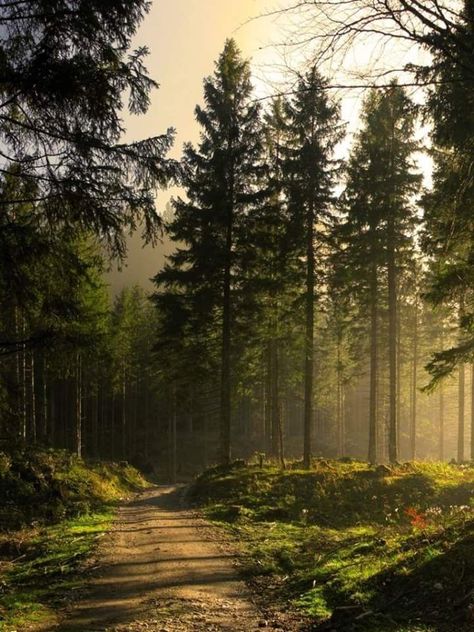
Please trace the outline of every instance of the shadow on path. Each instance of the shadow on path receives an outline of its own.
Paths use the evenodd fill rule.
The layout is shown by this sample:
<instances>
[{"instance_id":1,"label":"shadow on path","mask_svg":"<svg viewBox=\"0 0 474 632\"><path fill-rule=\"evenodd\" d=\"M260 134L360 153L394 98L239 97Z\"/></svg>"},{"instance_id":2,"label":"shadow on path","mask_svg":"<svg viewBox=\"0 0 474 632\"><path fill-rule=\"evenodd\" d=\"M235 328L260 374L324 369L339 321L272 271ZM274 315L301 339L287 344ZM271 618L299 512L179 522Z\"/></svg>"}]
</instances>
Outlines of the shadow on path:
<instances>
[{"instance_id":1,"label":"shadow on path","mask_svg":"<svg viewBox=\"0 0 474 632\"><path fill-rule=\"evenodd\" d=\"M243 630L249 632L258 628L259 615L244 584L240 581L233 564L234 556L224 551L209 537L206 522L183 508L182 497L183 490L179 487L160 487L148 491L122 508L102 554L100 570L92 577L83 599L76 604L65 621L57 628L57 632L92 632L116 629L135 630L134 626L123 628L119 626L158 613L157 604L173 601L191 605L196 604L205 610L206 627L184 626L175 629ZM158 627L151 629L162 630L161 624L157 623Z\"/></svg>"}]
</instances>

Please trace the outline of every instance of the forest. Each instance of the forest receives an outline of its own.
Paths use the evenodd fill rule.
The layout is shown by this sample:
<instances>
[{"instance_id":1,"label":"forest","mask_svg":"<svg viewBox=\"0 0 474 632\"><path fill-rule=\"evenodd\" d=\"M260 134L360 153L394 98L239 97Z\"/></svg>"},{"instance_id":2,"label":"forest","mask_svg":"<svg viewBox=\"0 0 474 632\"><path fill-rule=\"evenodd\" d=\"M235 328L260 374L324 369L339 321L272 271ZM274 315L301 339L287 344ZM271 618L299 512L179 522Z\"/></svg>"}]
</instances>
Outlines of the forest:
<instances>
[{"instance_id":1,"label":"forest","mask_svg":"<svg viewBox=\"0 0 474 632\"><path fill-rule=\"evenodd\" d=\"M449 503L434 487L459 484L460 506L472 505L474 448L474 8L473 0L368 0L283 2L267 14L302 25L297 43L311 53L286 84L262 98L255 90L254 69L233 37L224 41L212 74L203 78L201 100L193 111L200 140L185 143L179 159L174 157L175 129L162 130L152 137L125 143L124 112L145 115L158 83L146 70L147 47L131 48L134 38L151 5L144 0L7 0L0 7L0 496L8 504L22 490L9 480L15 458L27 460L37 480L42 455L57 454L63 463L89 463L107 478L131 466L161 483L187 482L205 470L192 493L213 521L257 520L268 510L259 504L272 487L273 520L308 522L309 503L323 507L333 488L335 501L344 506L346 467L384 475L425 477L430 483L387 500L390 515L413 491L405 521L422 532L427 508ZM424 52L424 61L346 81L345 90L363 88L357 129L351 132L342 114L344 93L328 61L373 37L384 43L402 40ZM112 296L107 275L110 265L126 263L129 234L136 233L157 249L164 238L173 250L147 287L148 278ZM128 469L120 492L114 487L113 498L145 482ZM293 505L285 494L296 494L294 471L301 472L304 503ZM14 528L33 520L55 521L46 511L39 517L27 512ZM156 202L170 187L179 188L164 210ZM330 599L323 608L307 607L305 612L324 619ZM58 481L56 492L66 508L70 498ZM472 602L471 569L466 567L466 594ZM228 479L233 492L219 500L219 489ZM265 472L257 482L244 467ZM279 574L292 573L279 558ZM88 510L105 499L98 492ZM320 491L303 492L312 480ZM107 472L100 463L120 463ZM356 483L350 493L363 497ZM386 493L369 487L375 498ZM463 513L462 528L472 527Z\"/></svg>"}]
</instances>

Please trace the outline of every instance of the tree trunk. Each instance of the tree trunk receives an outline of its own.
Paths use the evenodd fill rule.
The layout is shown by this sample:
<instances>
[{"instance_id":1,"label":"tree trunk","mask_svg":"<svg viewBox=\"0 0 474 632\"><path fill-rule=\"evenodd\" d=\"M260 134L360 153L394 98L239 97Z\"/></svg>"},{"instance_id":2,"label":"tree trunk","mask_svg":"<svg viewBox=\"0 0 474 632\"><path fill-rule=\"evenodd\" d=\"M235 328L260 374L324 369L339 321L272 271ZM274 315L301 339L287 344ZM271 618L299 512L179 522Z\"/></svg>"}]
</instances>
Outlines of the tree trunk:
<instances>
[{"instance_id":1,"label":"tree trunk","mask_svg":"<svg viewBox=\"0 0 474 632\"><path fill-rule=\"evenodd\" d=\"M471 461L474 461L474 363L471 366L471 443L470 447L471 457Z\"/></svg>"},{"instance_id":2,"label":"tree trunk","mask_svg":"<svg viewBox=\"0 0 474 632\"><path fill-rule=\"evenodd\" d=\"M99 382L97 376L94 381L93 390L91 393L92 402L91 403L91 430L90 451L92 458L98 458L99 454Z\"/></svg>"},{"instance_id":3,"label":"tree trunk","mask_svg":"<svg viewBox=\"0 0 474 632\"><path fill-rule=\"evenodd\" d=\"M305 354L304 379L304 407L303 430L303 467L307 469L311 468L313 409L313 385L314 363L314 333L315 267L314 236L314 211L313 204L310 204L307 219L307 237L306 252L307 250L306 299Z\"/></svg>"},{"instance_id":4,"label":"tree trunk","mask_svg":"<svg viewBox=\"0 0 474 632\"><path fill-rule=\"evenodd\" d=\"M35 377L35 357L32 349L29 354L30 360L30 380L29 378L30 388L29 398L30 402L29 404L30 414L30 435L32 443L36 443L37 436L36 415L36 400Z\"/></svg>"},{"instance_id":5,"label":"tree trunk","mask_svg":"<svg viewBox=\"0 0 474 632\"><path fill-rule=\"evenodd\" d=\"M75 408L75 418L74 441L74 451L80 458L82 455L82 363L80 353L77 353L76 360L76 378L75 383L76 387Z\"/></svg>"},{"instance_id":6,"label":"tree trunk","mask_svg":"<svg viewBox=\"0 0 474 632\"><path fill-rule=\"evenodd\" d=\"M45 356L43 351L37 351L34 366L35 384L36 416L36 422L38 435L41 441L46 444L48 443L48 399L47 390L46 367L46 363Z\"/></svg>"},{"instance_id":7,"label":"tree trunk","mask_svg":"<svg viewBox=\"0 0 474 632\"><path fill-rule=\"evenodd\" d=\"M464 462L464 452L465 416L465 367L463 363L459 367L458 397L458 434L457 457L458 464Z\"/></svg>"},{"instance_id":8,"label":"tree trunk","mask_svg":"<svg viewBox=\"0 0 474 632\"><path fill-rule=\"evenodd\" d=\"M177 473L177 407L176 386L172 386L171 405L171 413L169 417L169 430L168 434L169 442L169 474L171 483L176 483Z\"/></svg>"},{"instance_id":9,"label":"tree trunk","mask_svg":"<svg viewBox=\"0 0 474 632\"><path fill-rule=\"evenodd\" d=\"M340 331L338 331L337 338L337 369L336 373L337 377L336 402L336 421L337 443L337 456L340 458L344 456L345 449L344 445L345 441L344 416L344 399L343 386L342 363L341 353L342 339L342 335Z\"/></svg>"},{"instance_id":10,"label":"tree trunk","mask_svg":"<svg viewBox=\"0 0 474 632\"><path fill-rule=\"evenodd\" d=\"M272 453L272 357L271 342L268 342L265 350L265 374L263 394L264 398L264 451L267 456L274 456Z\"/></svg>"},{"instance_id":11,"label":"tree trunk","mask_svg":"<svg viewBox=\"0 0 474 632\"><path fill-rule=\"evenodd\" d=\"M389 388L389 421L388 454L390 463L396 463L398 460L398 430L397 407L397 311L397 276L395 256L394 231L393 217L391 216L389 220L388 241L388 299L389 321Z\"/></svg>"},{"instance_id":12,"label":"tree trunk","mask_svg":"<svg viewBox=\"0 0 474 632\"><path fill-rule=\"evenodd\" d=\"M26 440L27 436L27 376L26 345L22 343L21 360L21 407L20 411L21 417L21 428L20 435L23 440ZM22 337L24 338L26 334L24 320L22 323Z\"/></svg>"},{"instance_id":13,"label":"tree trunk","mask_svg":"<svg viewBox=\"0 0 474 632\"><path fill-rule=\"evenodd\" d=\"M15 354L15 401L14 405L15 415L17 415L20 422L19 428L17 430L17 435L19 438L23 438L23 429L22 406L22 398L21 359L22 355L20 351L17 350ZM19 323L18 308L14 307L14 328L15 338L19 339Z\"/></svg>"},{"instance_id":14,"label":"tree trunk","mask_svg":"<svg viewBox=\"0 0 474 632\"><path fill-rule=\"evenodd\" d=\"M279 361L278 344L276 339L272 339L270 343L271 359L271 419L272 441L272 456L278 459L282 467L285 468L284 455L284 450L283 429L281 411L281 405L279 393L280 384L279 375Z\"/></svg>"},{"instance_id":15,"label":"tree trunk","mask_svg":"<svg viewBox=\"0 0 474 632\"><path fill-rule=\"evenodd\" d=\"M443 386L441 383L439 394L439 457L440 461L443 461L445 457L444 454L444 444L445 440L444 436L445 432L444 423L445 425L444 410L444 391Z\"/></svg>"},{"instance_id":16,"label":"tree trunk","mask_svg":"<svg viewBox=\"0 0 474 632\"><path fill-rule=\"evenodd\" d=\"M150 424L150 413L149 415L150 405L149 380L147 371L145 372L144 381L144 442L143 451L145 459L149 460L148 459L150 452L150 443L151 439Z\"/></svg>"},{"instance_id":17,"label":"tree trunk","mask_svg":"<svg viewBox=\"0 0 474 632\"><path fill-rule=\"evenodd\" d=\"M126 372L125 365L122 369L121 397L121 440L122 438L121 451L122 459L127 459L127 424L126 401Z\"/></svg>"},{"instance_id":18,"label":"tree trunk","mask_svg":"<svg viewBox=\"0 0 474 632\"><path fill-rule=\"evenodd\" d=\"M272 439L272 456L278 459L281 464L283 456L281 449L282 438L281 415L279 393L279 362L277 341L273 338L270 343L271 357L271 417Z\"/></svg>"},{"instance_id":19,"label":"tree trunk","mask_svg":"<svg viewBox=\"0 0 474 632\"><path fill-rule=\"evenodd\" d=\"M223 286L223 309L222 332L221 373L220 414L220 462L225 465L229 464L231 459L231 320L232 316L231 289L232 250L233 236L233 184L231 184L230 200L227 214L226 241Z\"/></svg>"},{"instance_id":20,"label":"tree trunk","mask_svg":"<svg viewBox=\"0 0 474 632\"><path fill-rule=\"evenodd\" d=\"M369 442L368 459L371 464L376 464L378 456L378 435L377 412L377 389L378 357L378 290L377 267L376 263L373 258L372 265L370 286L371 319L370 338L370 382L369 405ZM372 258L375 256L372 252Z\"/></svg>"},{"instance_id":21,"label":"tree trunk","mask_svg":"<svg viewBox=\"0 0 474 632\"><path fill-rule=\"evenodd\" d=\"M415 310L414 316L413 339L413 361L412 384L411 412L410 431L410 460L414 461L416 457L416 442L417 420L417 382L418 360L418 300L416 299L414 308Z\"/></svg>"},{"instance_id":22,"label":"tree trunk","mask_svg":"<svg viewBox=\"0 0 474 632\"><path fill-rule=\"evenodd\" d=\"M47 415L47 432L48 444L52 446L57 446L57 427L56 429L57 421L57 411L58 407L57 396L57 390L55 387L55 383L49 379L47 386L47 404L48 408Z\"/></svg>"},{"instance_id":23,"label":"tree trunk","mask_svg":"<svg viewBox=\"0 0 474 632\"><path fill-rule=\"evenodd\" d=\"M400 300L397 315L397 382L398 386L397 391L397 417L399 430L398 439L399 443L398 447L400 453L401 415L401 368L402 364L401 357L402 359L401 346L402 324L401 309Z\"/></svg>"},{"instance_id":24,"label":"tree trunk","mask_svg":"<svg viewBox=\"0 0 474 632\"><path fill-rule=\"evenodd\" d=\"M388 300L388 325L389 393L388 428L388 458L391 463L397 463L399 456L399 421L397 415L397 399L398 383L397 360L398 288L395 235L395 179L396 175L395 156L395 115L390 104L391 131L390 152L390 170L387 185L388 189L389 213L387 221L387 240L386 244L387 252Z\"/></svg>"}]
</instances>

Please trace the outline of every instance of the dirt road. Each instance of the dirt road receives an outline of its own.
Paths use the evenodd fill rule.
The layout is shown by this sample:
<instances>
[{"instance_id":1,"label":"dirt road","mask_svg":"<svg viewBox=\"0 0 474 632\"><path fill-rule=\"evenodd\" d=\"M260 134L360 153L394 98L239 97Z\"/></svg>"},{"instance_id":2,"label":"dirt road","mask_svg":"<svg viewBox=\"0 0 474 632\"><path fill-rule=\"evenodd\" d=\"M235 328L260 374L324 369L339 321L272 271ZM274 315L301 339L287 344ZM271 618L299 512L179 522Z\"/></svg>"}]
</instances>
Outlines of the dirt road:
<instances>
[{"instance_id":1,"label":"dirt road","mask_svg":"<svg viewBox=\"0 0 474 632\"><path fill-rule=\"evenodd\" d=\"M216 533L205 521L182 507L182 489L174 487L162 487L148 491L122 508L115 526L102 552L98 571L92 579L86 594L75 606L57 632L132 632L146 630L154 632L208 632L221 631L252 632L256 630L292 630L290 622L267 620L254 603L250 591L239 578L235 565L235 556L219 543Z\"/></svg>"}]
</instances>

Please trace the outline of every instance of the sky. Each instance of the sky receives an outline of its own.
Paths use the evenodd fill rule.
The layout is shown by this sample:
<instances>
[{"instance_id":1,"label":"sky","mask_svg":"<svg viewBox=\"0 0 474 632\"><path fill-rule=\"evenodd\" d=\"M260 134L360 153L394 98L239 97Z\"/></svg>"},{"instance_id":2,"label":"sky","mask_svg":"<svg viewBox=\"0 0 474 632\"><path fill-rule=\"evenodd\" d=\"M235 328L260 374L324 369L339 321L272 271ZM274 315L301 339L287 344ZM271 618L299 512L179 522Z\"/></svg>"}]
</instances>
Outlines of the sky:
<instances>
[{"instance_id":1,"label":"sky","mask_svg":"<svg viewBox=\"0 0 474 632\"><path fill-rule=\"evenodd\" d=\"M126 140L132 141L160 134L172 126L176 131L176 140L171 156L180 158L183 142L198 140L199 131L194 116L195 105L202 102L203 79L213 73L215 62L223 48L226 37L235 38L245 58L251 59L257 97L262 97L271 94L284 66L298 67L309 52L308 48L283 59L280 44L291 39L300 27L298 17L258 18L284 0L153 0L152 8L141 25L134 42L134 47L146 45L150 52L146 64L150 74L160 85L160 89L153 92L151 106L145 116L125 116L127 131ZM166 242L155 247L143 246L139 235L135 234L129 241L129 254L127 262L120 272L114 268L109 276L112 294L117 293L122 287L139 283L147 289L151 289L150 280L163 266L165 255L170 253L170 244ZM347 68L352 65L357 70L370 66L373 60L376 44L372 47L364 43L342 62L336 59L333 67L327 70L338 81L347 82ZM349 146L351 134L356 130L361 102L361 91L347 91L338 95L342 101L342 118L348 125L349 133L344 144L345 152ZM400 64L416 60L411 49L384 51L384 55ZM177 193L176 188L158 194L158 209L162 210L171 196Z\"/></svg>"},{"instance_id":2,"label":"sky","mask_svg":"<svg viewBox=\"0 0 474 632\"><path fill-rule=\"evenodd\" d=\"M270 48L259 50L270 41L271 22L258 20L245 24L250 19L259 15L269 5L263 0L154 0L151 10L145 19L134 42L135 46L146 45L150 51L146 64L150 74L160 85L160 90L153 92L151 107L145 116L125 117L127 130L126 140L135 140L159 134L171 127L176 129L176 142L171 154L178 159L184 142L197 140L199 131L194 119L194 108L202 99L203 78L213 73L214 63L222 50L227 37L235 37L245 57L251 58L262 66L270 62L274 54ZM136 283L149 287L149 280L163 265L164 255L170 251L169 244L158 245L155 249L142 246L138 233L130 239L127 265L118 274L115 270L109 278L114 294L122 287ZM158 205L162 208L174 191L158 195Z\"/></svg>"}]
</instances>

